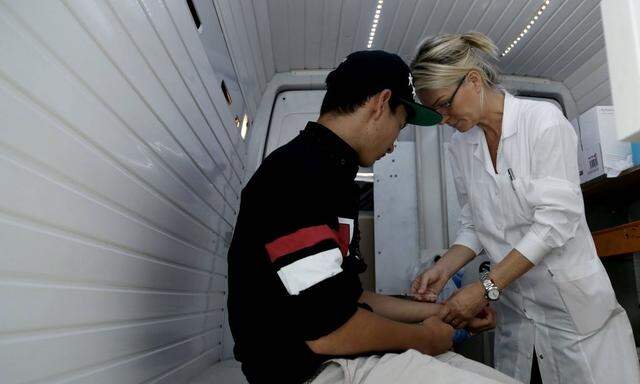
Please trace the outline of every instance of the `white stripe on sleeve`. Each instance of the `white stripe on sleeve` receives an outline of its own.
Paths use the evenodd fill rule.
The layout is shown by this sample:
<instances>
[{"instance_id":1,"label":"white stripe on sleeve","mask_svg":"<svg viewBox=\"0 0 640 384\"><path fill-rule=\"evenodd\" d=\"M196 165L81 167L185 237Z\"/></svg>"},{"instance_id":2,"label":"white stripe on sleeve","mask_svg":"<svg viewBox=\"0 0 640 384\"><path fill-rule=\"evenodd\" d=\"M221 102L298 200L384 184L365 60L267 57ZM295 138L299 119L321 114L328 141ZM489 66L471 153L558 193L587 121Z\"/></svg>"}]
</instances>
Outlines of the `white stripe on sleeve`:
<instances>
[{"instance_id":1,"label":"white stripe on sleeve","mask_svg":"<svg viewBox=\"0 0 640 384\"><path fill-rule=\"evenodd\" d=\"M342 253L338 247L303 258L281 268L278 272L280 278L290 295L297 295L301 291L311 287L316 284L343 271L341 265L343 261Z\"/></svg>"}]
</instances>

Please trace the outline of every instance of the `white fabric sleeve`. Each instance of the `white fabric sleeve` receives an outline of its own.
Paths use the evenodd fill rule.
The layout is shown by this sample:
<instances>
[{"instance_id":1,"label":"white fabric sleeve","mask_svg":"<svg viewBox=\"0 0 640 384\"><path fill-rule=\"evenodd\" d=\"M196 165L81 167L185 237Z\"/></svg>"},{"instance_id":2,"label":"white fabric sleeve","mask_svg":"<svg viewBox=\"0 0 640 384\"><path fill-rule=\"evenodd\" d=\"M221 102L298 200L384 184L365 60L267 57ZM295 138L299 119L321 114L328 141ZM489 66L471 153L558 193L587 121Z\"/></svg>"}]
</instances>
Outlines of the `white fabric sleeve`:
<instances>
[{"instance_id":1,"label":"white fabric sleeve","mask_svg":"<svg viewBox=\"0 0 640 384\"><path fill-rule=\"evenodd\" d=\"M577 160L577 139L571 124L567 121L541 130L535 139L531 153L531 177L529 181L523 183L525 200L533 210L533 222L528 231L514 247L535 265L554 248L562 247L568 241L574 237L584 212L584 206L580 187Z\"/></svg>"}]
</instances>

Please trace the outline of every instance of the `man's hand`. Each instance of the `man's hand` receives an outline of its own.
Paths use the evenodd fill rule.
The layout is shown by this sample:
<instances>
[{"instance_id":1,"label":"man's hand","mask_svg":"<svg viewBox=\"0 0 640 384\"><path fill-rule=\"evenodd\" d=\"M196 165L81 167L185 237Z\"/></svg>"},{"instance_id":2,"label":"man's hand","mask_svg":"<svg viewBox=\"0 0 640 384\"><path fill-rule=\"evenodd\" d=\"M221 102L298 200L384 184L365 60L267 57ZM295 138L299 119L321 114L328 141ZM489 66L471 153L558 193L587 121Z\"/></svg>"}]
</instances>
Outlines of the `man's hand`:
<instances>
[{"instance_id":1,"label":"man's hand","mask_svg":"<svg viewBox=\"0 0 640 384\"><path fill-rule=\"evenodd\" d=\"M487 306L482 309L474 318L470 320L467 326L468 331L473 335L495 328L496 324L496 312L491 307Z\"/></svg>"},{"instance_id":2,"label":"man's hand","mask_svg":"<svg viewBox=\"0 0 640 384\"><path fill-rule=\"evenodd\" d=\"M453 337L454 329L449 325L443 322L436 316L432 316L423 321L420 326L424 332L424 336L421 345L418 349L422 353L433 356L444 353L451 349L453 344Z\"/></svg>"},{"instance_id":3,"label":"man's hand","mask_svg":"<svg viewBox=\"0 0 640 384\"><path fill-rule=\"evenodd\" d=\"M436 302L438 295L441 291L449 278L448 274L442 266L437 263L424 271L412 282L411 289L411 293L414 298L419 301Z\"/></svg>"},{"instance_id":4,"label":"man's hand","mask_svg":"<svg viewBox=\"0 0 640 384\"><path fill-rule=\"evenodd\" d=\"M441 310L439 315L442 320L456 328L462 328L466 327L470 320L474 318L488 303L488 299L485 298L485 292L484 288L480 282L476 282L458 290L449 298Z\"/></svg>"}]
</instances>

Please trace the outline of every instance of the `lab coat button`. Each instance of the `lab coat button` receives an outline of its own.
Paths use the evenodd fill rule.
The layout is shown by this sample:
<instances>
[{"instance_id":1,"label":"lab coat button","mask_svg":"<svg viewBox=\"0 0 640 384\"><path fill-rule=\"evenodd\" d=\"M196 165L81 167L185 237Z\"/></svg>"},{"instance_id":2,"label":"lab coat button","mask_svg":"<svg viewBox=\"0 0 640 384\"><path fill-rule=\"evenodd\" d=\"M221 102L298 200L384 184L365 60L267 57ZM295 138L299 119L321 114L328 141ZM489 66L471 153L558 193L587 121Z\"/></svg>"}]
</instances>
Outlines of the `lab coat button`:
<instances>
[{"instance_id":1,"label":"lab coat button","mask_svg":"<svg viewBox=\"0 0 640 384\"><path fill-rule=\"evenodd\" d=\"M545 358L544 357L543 354L540 354L539 357L541 359Z\"/></svg>"}]
</instances>

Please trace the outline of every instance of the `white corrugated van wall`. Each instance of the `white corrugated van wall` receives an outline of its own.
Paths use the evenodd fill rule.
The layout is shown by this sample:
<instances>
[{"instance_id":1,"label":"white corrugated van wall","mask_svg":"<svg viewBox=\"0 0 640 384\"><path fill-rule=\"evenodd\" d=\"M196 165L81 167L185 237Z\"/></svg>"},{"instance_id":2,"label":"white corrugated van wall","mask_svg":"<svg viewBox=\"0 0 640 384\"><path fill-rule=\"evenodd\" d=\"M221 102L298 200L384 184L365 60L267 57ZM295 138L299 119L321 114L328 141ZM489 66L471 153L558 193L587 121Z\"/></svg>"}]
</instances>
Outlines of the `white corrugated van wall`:
<instances>
[{"instance_id":1,"label":"white corrugated van wall","mask_svg":"<svg viewBox=\"0 0 640 384\"><path fill-rule=\"evenodd\" d=\"M67 0L0 0L0 383L182 383L220 358L226 284L226 254L236 216L244 170L244 156L240 138L201 43L185 1L171 0Z\"/></svg>"},{"instance_id":2,"label":"white corrugated van wall","mask_svg":"<svg viewBox=\"0 0 640 384\"><path fill-rule=\"evenodd\" d=\"M613 105L607 59L605 49L603 48L588 58L585 63L563 81L565 85L569 88L578 108L578 113L582 114L596 105Z\"/></svg>"}]
</instances>

